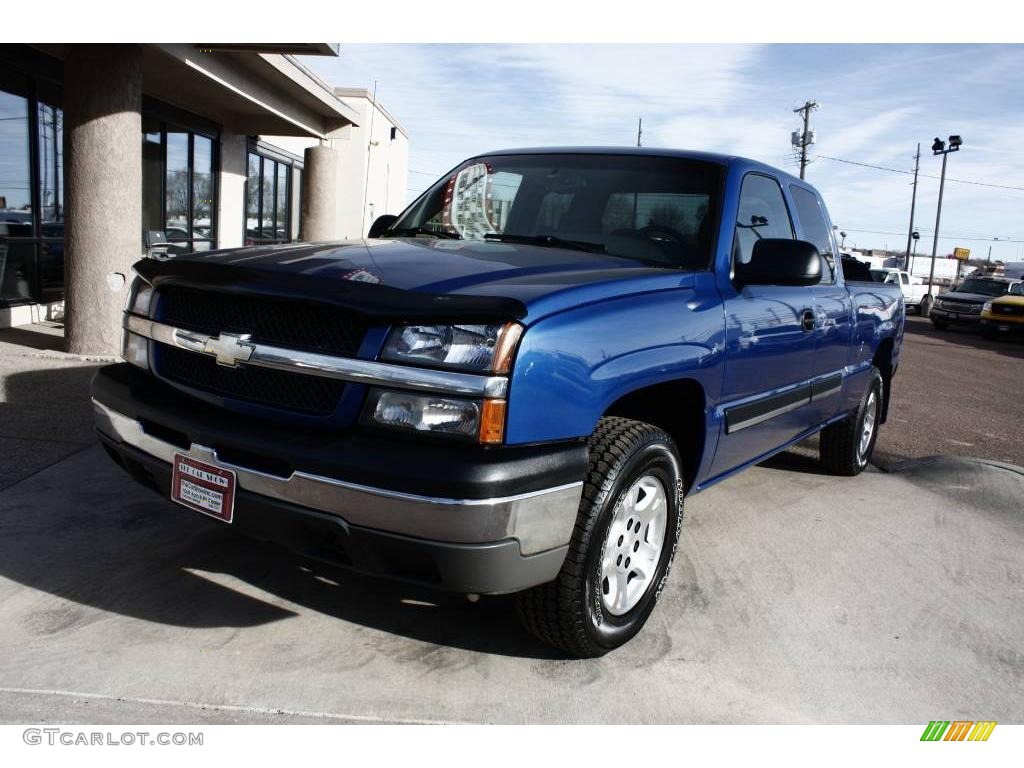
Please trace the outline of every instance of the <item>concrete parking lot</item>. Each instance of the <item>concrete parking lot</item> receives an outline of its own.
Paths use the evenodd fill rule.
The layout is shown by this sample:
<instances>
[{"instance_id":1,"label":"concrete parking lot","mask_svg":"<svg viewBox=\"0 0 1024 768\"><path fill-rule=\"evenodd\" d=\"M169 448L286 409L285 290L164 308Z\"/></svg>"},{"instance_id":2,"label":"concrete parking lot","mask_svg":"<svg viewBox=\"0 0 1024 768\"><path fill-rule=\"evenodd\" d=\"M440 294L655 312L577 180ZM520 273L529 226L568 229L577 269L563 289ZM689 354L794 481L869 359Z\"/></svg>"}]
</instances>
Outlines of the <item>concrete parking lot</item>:
<instances>
[{"instance_id":1,"label":"concrete parking lot","mask_svg":"<svg viewBox=\"0 0 1024 768\"><path fill-rule=\"evenodd\" d=\"M228 527L202 519L127 482L90 438L86 385L96 362L68 360L47 352L44 338L31 355L0 340L0 372L3 376L0 495L0 722L416 722L915 723L938 718L1024 721L1024 569L1023 472L999 462L945 458L892 462L892 471L871 470L858 478L839 479L820 474L805 448L793 450L692 499L671 581L648 628L629 645L599 660L565 661L521 632L508 598L463 599L376 581L324 567L234 536Z\"/></svg>"}]
</instances>

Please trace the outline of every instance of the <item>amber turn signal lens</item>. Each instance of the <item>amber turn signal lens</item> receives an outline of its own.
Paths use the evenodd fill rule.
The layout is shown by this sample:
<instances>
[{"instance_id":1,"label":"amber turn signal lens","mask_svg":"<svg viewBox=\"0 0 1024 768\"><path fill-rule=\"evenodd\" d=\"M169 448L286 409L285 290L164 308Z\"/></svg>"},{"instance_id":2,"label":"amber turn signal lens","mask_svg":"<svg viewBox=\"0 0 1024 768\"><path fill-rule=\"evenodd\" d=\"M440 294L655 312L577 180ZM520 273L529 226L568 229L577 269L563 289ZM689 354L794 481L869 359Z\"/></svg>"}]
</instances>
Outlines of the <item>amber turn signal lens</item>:
<instances>
[{"instance_id":1,"label":"amber turn signal lens","mask_svg":"<svg viewBox=\"0 0 1024 768\"><path fill-rule=\"evenodd\" d=\"M482 404L479 439L481 444L499 444L503 442L506 411L506 400L484 400Z\"/></svg>"},{"instance_id":2,"label":"amber turn signal lens","mask_svg":"<svg viewBox=\"0 0 1024 768\"><path fill-rule=\"evenodd\" d=\"M493 372L499 374L507 374L511 369L512 360L523 331L523 326L517 323L508 323L501 331L494 354Z\"/></svg>"}]
</instances>

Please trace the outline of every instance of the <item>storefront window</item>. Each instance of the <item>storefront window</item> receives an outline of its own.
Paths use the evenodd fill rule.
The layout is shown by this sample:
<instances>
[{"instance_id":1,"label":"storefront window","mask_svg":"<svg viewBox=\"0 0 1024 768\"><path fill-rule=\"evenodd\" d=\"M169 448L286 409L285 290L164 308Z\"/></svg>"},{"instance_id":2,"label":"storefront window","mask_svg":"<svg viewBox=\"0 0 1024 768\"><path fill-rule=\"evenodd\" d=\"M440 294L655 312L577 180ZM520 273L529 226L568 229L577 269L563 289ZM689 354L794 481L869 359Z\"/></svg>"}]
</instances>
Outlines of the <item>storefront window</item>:
<instances>
[{"instance_id":1,"label":"storefront window","mask_svg":"<svg viewBox=\"0 0 1024 768\"><path fill-rule=\"evenodd\" d=\"M41 237L63 237L63 113L61 109L41 102L38 106L39 174Z\"/></svg>"},{"instance_id":2,"label":"storefront window","mask_svg":"<svg viewBox=\"0 0 1024 768\"><path fill-rule=\"evenodd\" d=\"M41 81L35 83L27 76L16 77L10 73L0 73L0 123L0 304L48 301L59 301L63 294L63 115L60 105L60 88L50 83ZM35 147L29 138L34 134L36 138Z\"/></svg>"},{"instance_id":3,"label":"storefront window","mask_svg":"<svg viewBox=\"0 0 1024 768\"><path fill-rule=\"evenodd\" d=\"M302 171L289 163L250 151L247 160L246 212L246 245L291 242L298 235L298 211L295 205L297 198L293 193L294 184L293 173L296 179Z\"/></svg>"},{"instance_id":4,"label":"storefront window","mask_svg":"<svg viewBox=\"0 0 1024 768\"><path fill-rule=\"evenodd\" d=\"M143 181L142 204L142 223L144 232L158 232L163 230L163 144L160 122L150 117L143 117L142 156L142 173Z\"/></svg>"},{"instance_id":5,"label":"storefront window","mask_svg":"<svg viewBox=\"0 0 1024 768\"><path fill-rule=\"evenodd\" d=\"M143 243L153 255L173 255L214 249L216 242L217 208L216 183L217 163L215 138L166 124L151 116L143 116ZM165 242L160 242L161 233Z\"/></svg>"},{"instance_id":6,"label":"storefront window","mask_svg":"<svg viewBox=\"0 0 1024 768\"><path fill-rule=\"evenodd\" d=\"M213 193L213 142L207 137L196 135L193 139L192 215L192 227L193 247L195 251L204 251L212 249Z\"/></svg>"},{"instance_id":7,"label":"storefront window","mask_svg":"<svg viewBox=\"0 0 1024 768\"><path fill-rule=\"evenodd\" d=\"M291 206L290 227L290 236L293 241L299 239L299 229L301 209L301 183L302 171L298 168L293 167L292 172Z\"/></svg>"}]
</instances>

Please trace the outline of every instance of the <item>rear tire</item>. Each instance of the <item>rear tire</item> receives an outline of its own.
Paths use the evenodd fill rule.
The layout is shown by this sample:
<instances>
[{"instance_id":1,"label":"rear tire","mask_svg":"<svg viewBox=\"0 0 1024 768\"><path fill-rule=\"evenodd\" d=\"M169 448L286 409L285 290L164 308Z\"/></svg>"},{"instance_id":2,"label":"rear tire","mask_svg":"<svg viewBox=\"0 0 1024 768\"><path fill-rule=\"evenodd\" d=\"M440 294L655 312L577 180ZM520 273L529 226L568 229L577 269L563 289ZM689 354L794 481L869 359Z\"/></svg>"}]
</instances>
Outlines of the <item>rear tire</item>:
<instances>
[{"instance_id":1,"label":"rear tire","mask_svg":"<svg viewBox=\"0 0 1024 768\"><path fill-rule=\"evenodd\" d=\"M589 466L578 515L566 559L556 581L519 593L516 600L519 617L530 634L574 658L598 657L624 644L640 631L653 610L668 576L683 521L683 482L675 442L662 430L649 424L618 417L601 419L588 441Z\"/></svg>"},{"instance_id":2,"label":"rear tire","mask_svg":"<svg viewBox=\"0 0 1024 768\"><path fill-rule=\"evenodd\" d=\"M883 378L877 368L872 366L869 385L856 411L844 420L828 426L822 431L819 444L820 463L834 474L844 476L855 476L867 467L876 442L882 411L884 392Z\"/></svg>"}]
</instances>

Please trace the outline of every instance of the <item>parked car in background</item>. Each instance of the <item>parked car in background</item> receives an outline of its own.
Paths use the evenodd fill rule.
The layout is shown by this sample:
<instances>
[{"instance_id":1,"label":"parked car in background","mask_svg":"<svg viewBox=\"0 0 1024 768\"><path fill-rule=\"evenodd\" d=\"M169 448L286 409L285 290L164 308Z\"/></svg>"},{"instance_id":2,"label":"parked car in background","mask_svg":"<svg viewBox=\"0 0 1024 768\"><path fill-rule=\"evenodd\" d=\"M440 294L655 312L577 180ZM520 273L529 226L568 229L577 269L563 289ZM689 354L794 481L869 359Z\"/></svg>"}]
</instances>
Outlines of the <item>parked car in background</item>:
<instances>
[{"instance_id":1,"label":"parked car in background","mask_svg":"<svg viewBox=\"0 0 1024 768\"><path fill-rule=\"evenodd\" d=\"M980 318L982 334L987 338L994 339L1000 335L1014 333L1024 333L1024 282L1019 282L1010 286L1006 295L984 303Z\"/></svg>"},{"instance_id":2,"label":"parked car in background","mask_svg":"<svg viewBox=\"0 0 1024 768\"><path fill-rule=\"evenodd\" d=\"M936 299L930 313L930 318L934 327L938 330L944 330L951 324L960 324L975 327L980 326L982 310L985 304L991 300L1007 294L1013 286L1019 284L1020 280L1010 278L990 276L990 277L971 277L964 281L956 290L940 294Z\"/></svg>"},{"instance_id":3,"label":"parked car in background","mask_svg":"<svg viewBox=\"0 0 1024 768\"><path fill-rule=\"evenodd\" d=\"M832 474L851 476L865 470L886 415L904 331L903 296L896 285L846 281L824 203L813 186L782 171L739 157L656 149L581 148L505 151L471 158L431 186L400 216L380 217L366 240L244 249L139 261L124 319L124 363L101 368L91 387L99 436L115 463L169 499L250 534L356 570L474 595L516 593L519 615L529 632L573 657L598 656L627 642L647 621L664 586L679 541L684 499L819 432L821 465Z\"/></svg>"},{"instance_id":4,"label":"parked car in background","mask_svg":"<svg viewBox=\"0 0 1024 768\"><path fill-rule=\"evenodd\" d=\"M896 285L900 288L904 298L905 306L909 309L913 309L920 314L928 315L932 300L927 286L923 284L921 278L911 276L908 272L894 268L876 268L870 270L872 279L878 282Z\"/></svg>"}]
</instances>

